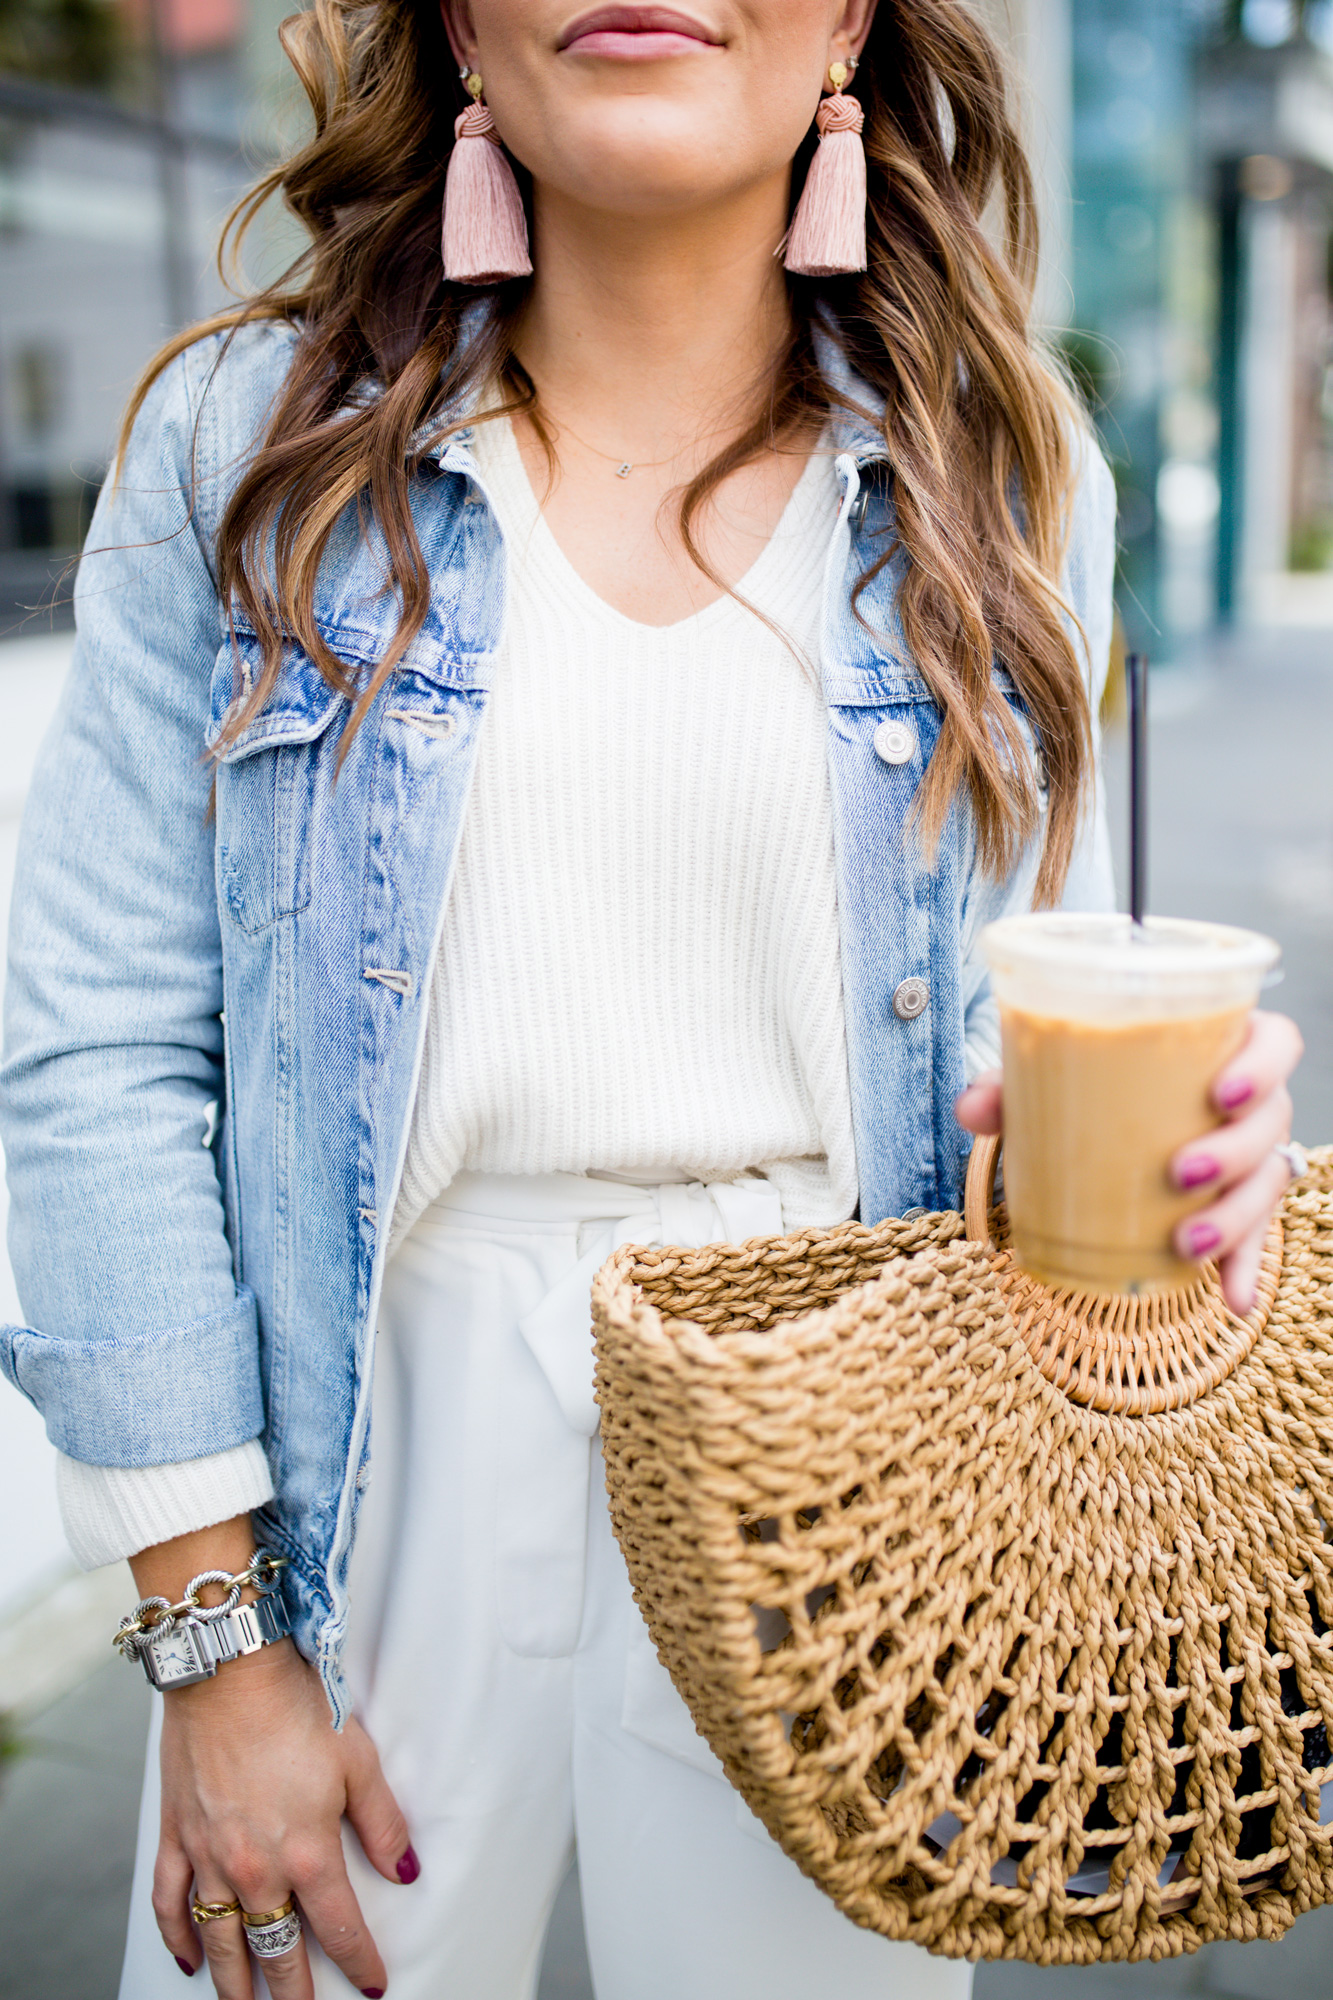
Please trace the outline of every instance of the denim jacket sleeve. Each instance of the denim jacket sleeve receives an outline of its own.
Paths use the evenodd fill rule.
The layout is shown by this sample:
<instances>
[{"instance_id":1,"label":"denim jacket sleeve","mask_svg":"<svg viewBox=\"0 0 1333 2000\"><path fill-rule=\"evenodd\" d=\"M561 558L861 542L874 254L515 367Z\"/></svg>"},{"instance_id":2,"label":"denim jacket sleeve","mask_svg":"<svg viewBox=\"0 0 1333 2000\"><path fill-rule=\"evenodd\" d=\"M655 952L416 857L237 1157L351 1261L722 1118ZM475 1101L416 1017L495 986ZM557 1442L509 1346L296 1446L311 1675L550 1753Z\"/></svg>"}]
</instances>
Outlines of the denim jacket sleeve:
<instances>
[{"instance_id":1,"label":"denim jacket sleeve","mask_svg":"<svg viewBox=\"0 0 1333 2000\"><path fill-rule=\"evenodd\" d=\"M206 341L179 358L154 385L136 425L117 483L102 492L75 592L78 638L60 710L42 750L22 825L12 906L0 1120L10 1188L9 1249L28 1326L0 1331L0 1368L44 1413L49 1438L70 1457L101 1466L152 1465L212 1455L253 1438L263 1429L255 1300L235 1279L215 1156L205 1138L223 1097L222 962L204 745L211 672L223 635L206 540L191 505L191 465L201 388L217 348Z\"/></svg>"},{"instance_id":2,"label":"denim jacket sleeve","mask_svg":"<svg viewBox=\"0 0 1333 2000\"><path fill-rule=\"evenodd\" d=\"M1078 473L1073 491L1061 591L1069 610L1065 621L1083 669L1093 723L1093 770L1084 817L1076 841L1062 899L1064 909L1113 910L1116 898L1102 769L1099 715L1109 667L1114 617L1113 589L1116 558L1116 493L1112 474L1091 433L1081 432L1074 443ZM984 922L1029 909L1039 857L1035 843L999 896L973 898L963 944L966 1071L969 1079L1000 1062L999 1019L977 938Z\"/></svg>"}]
</instances>

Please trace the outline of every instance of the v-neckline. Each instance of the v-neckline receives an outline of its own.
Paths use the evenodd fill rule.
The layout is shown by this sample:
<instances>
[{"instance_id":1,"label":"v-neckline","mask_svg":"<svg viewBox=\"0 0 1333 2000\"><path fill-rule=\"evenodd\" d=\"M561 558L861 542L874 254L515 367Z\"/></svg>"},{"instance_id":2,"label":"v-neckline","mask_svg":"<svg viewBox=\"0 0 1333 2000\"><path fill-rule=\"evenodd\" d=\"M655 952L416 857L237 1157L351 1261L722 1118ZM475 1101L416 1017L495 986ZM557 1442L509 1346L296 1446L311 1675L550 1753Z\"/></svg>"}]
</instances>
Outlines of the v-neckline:
<instances>
[{"instance_id":1,"label":"v-neckline","mask_svg":"<svg viewBox=\"0 0 1333 2000\"><path fill-rule=\"evenodd\" d=\"M529 478L511 420L506 416L487 426L508 490L521 497L526 518L521 526L530 546L539 542L543 559L558 571L566 588L582 600L585 608L602 618L611 618L636 633L677 639L688 630L699 631L732 615L748 616L746 601L761 600L769 566L779 559L782 542L790 534L792 517L808 505L811 486L815 483L829 454L821 443L810 453L773 530L747 570L729 592L725 592L680 619L661 624L635 619L600 595L566 554L551 528Z\"/></svg>"}]
</instances>

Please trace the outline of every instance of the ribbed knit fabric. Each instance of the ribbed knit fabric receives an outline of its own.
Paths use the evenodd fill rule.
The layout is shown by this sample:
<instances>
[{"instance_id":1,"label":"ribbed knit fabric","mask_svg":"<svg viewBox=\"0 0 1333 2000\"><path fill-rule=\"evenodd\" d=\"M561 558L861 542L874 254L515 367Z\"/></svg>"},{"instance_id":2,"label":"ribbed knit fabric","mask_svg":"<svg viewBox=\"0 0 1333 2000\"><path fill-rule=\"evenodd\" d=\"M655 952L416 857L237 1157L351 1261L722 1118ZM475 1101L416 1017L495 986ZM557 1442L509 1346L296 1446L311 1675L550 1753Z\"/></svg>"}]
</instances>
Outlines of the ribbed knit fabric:
<instances>
[{"instance_id":1,"label":"ribbed knit fabric","mask_svg":"<svg viewBox=\"0 0 1333 2000\"><path fill-rule=\"evenodd\" d=\"M729 597L670 627L643 626L606 605L571 567L542 516L507 421L480 426L473 449L510 553L508 616L433 983L424 1065L394 1225L395 1241L456 1173L618 1172L654 1180L766 1173L779 1188L787 1227L836 1223L855 1211L857 1186L843 1024L825 714L815 672L823 573L839 499L831 457L813 456L772 538L737 589L775 628Z\"/></svg>"},{"instance_id":2,"label":"ribbed knit fabric","mask_svg":"<svg viewBox=\"0 0 1333 2000\"><path fill-rule=\"evenodd\" d=\"M100 1567L182 1534L232 1518L265 1504L274 1495L269 1466L261 1442L254 1441L205 1458L158 1468L96 1468L58 1454L57 1491L65 1531L76 1560L85 1570Z\"/></svg>"}]
</instances>

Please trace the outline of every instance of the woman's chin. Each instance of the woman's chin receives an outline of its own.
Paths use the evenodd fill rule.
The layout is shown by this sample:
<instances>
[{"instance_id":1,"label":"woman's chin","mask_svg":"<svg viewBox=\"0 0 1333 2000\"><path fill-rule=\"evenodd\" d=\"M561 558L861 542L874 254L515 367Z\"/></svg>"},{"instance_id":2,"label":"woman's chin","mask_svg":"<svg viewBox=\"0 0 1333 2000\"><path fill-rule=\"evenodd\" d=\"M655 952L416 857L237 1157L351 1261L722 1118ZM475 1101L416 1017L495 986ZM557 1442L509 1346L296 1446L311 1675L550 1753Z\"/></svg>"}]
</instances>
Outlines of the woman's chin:
<instances>
[{"instance_id":1,"label":"woman's chin","mask_svg":"<svg viewBox=\"0 0 1333 2000\"><path fill-rule=\"evenodd\" d=\"M775 209L785 208L789 178L787 159L778 148L748 148L738 157L718 143L716 131L700 129L693 105L686 117L669 101L661 106L661 116L646 115L643 97L622 100L591 126L584 122L575 144L554 146L523 162L533 176L539 209L543 194L590 211L627 220L655 221L717 212L738 201L748 204L757 188L772 186Z\"/></svg>"},{"instance_id":2,"label":"woman's chin","mask_svg":"<svg viewBox=\"0 0 1333 2000\"><path fill-rule=\"evenodd\" d=\"M597 217L601 225L618 232L638 225L651 230L667 225L687 225L693 220L707 220L711 228L717 209L736 199L739 191L733 186L718 187L682 178L648 179L641 174L620 176L607 173L558 190L547 190L567 213L572 209ZM780 222L773 235L774 244L781 233ZM734 254L734 245L729 245L728 254Z\"/></svg>"}]
</instances>

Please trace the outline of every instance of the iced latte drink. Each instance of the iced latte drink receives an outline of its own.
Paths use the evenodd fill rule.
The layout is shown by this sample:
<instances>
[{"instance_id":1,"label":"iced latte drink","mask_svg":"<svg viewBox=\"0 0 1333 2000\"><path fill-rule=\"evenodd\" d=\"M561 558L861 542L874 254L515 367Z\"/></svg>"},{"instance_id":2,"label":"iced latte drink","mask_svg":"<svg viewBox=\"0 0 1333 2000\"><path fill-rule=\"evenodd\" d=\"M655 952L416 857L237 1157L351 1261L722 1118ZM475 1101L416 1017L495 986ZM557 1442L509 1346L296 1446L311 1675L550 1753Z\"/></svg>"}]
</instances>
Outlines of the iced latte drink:
<instances>
[{"instance_id":1,"label":"iced latte drink","mask_svg":"<svg viewBox=\"0 0 1333 2000\"><path fill-rule=\"evenodd\" d=\"M1180 1191L1169 1174L1174 1152L1221 1121L1210 1095L1213 1080L1244 1042L1249 1015L1280 952L1271 940L1239 928L1152 918L1136 935L1128 917L1054 912L1002 920L986 929L982 939L1000 1009L1004 1076L1004 1185L1015 1254L1025 1269L1049 1284L1099 1294L1161 1291L1192 1283L1200 1268L1177 1257L1171 1236L1182 1219L1214 1198L1211 1190Z\"/></svg>"}]
</instances>

